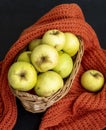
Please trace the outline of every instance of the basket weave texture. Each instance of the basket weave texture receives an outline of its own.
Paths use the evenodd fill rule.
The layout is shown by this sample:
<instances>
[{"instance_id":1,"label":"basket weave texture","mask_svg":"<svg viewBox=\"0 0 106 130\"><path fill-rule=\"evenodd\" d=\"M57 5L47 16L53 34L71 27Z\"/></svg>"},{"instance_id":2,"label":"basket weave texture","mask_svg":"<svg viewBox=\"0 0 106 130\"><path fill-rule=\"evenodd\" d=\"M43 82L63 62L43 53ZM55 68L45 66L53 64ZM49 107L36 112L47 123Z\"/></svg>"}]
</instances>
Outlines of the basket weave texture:
<instances>
[{"instance_id":1,"label":"basket weave texture","mask_svg":"<svg viewBox=\"0 0 106 130\"><path fill-rule=\"evenodd\" d=\"M29 43L33 39L41 37L47 30L56 28L64 32L71 32L78 36L80 36L84 43L81 42L81 49L76 58L76 65L80 67L75 67L76 72L73 72L72 79L70 77L68 82L67 80L66 86L71 85L71 89L66 87L64 87L68 93L64 93L62 98L56 102L50 107L47 109L40 125L39 130L78 130L76 129L84 130L89 128L89 130L97 130L101 129L106 126L106 102L105 104L106 98L106 90L105 83L103 88L100 93L95 94L87 92L81 87L79 80L81 75L85 70L90 69L97 69L103 73L106 79L106 51L102 50L99 43L97 36L95 32L92 28L85 20L84 16L80 7L76 4L63 4L55 7L46 14L40 18L37 22L23 31L17 41L13 45L7 53L4 59L0 64L0 85L1 83L0 92L1 92L0 99L0 103L1 107L0 112L2 116L0 124L0 129L12 129L13 125L14 125L17 118L17 109L16 105L15 98L11 92L11 89L8 83L7 75L9 68L14 61L18 53L24 49ZM23 106L30 111L35 111L35 109L31 110L29 107L30 101L32 105L36 99L39 100L41 105L41 98L25 93L21 93L17 91L12 90L15 95L22 100ZM59 96L55 96L56 98L49 99L54 101L47 105L50 106L55 100L60 99L61 91ZM34 104L32 107L37 109L38 112L45 110L45 109L39 111L39 104L38 106ZM84 48L84 54L81 60L82 52ZM45 102L47 103L49 100L48 98ZM77 60L82 62L78 62L77 64ZM43 108L46 108L44 104ZM27 103L24 102L28 102L28 108Z\"/></svg>"}]
</instances>

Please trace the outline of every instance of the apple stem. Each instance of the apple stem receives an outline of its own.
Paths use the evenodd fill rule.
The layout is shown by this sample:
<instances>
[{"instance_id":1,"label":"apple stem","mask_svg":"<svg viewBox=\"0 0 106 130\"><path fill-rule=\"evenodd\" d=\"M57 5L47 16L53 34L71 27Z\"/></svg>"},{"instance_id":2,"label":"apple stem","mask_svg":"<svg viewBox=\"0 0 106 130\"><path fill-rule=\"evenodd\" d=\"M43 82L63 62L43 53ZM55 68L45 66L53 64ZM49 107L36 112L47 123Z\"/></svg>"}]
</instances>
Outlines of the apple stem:
<instances>
[{"instance_id":1,"label":"apple stem","mask_svg":"<svg viewBox=\"0 0 106 130\"><path fill-rule=\"evenodd\" d=\"M53 35L58 35L59 33L59 31L54 31L49 34Z\"/></svg>"},{"instance_id":2,"label":"apple stem","mask_svg":"<svg viewBox=\"0 0 106 130\"><path fill-rule=\"evenodd\" d=\"M21 79L26 79L25 74L25 72L23 72L19 74Z\"/></svg>"},{"instance_id":3,"label":"apple stem","mask_svg":"<svg viewBox=\"0 0 106 130\"><path fill-rule=\"evenodd\" d=\"M102 75L98 73L95 73L95 74L91 72L90 73L91 75L97 78L102 77Z\"/></svg>"}]
</instances>

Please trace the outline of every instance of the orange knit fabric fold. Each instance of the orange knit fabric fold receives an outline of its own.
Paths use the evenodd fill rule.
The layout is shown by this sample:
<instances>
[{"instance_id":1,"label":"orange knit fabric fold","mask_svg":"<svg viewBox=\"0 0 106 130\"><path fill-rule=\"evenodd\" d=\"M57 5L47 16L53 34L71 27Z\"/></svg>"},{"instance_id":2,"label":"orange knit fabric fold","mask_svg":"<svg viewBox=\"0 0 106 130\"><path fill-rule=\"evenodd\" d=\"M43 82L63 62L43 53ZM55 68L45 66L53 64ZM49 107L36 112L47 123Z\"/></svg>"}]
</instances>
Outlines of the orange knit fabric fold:
<instances>
[{"instance_id":1,"label":"orange knit fabric fold","mask_svg":"<svg viewBox=\"0 0 106 130\"><path fill-rule=\"evenodd\" d=\"M15 98L12 94L8 86L8 84L6 74L1 75L2 71L2 68L3 62L0 62L0 130L12 130L13 127L16 122L17 116L17 109L16 105ZM3 76L5 76L5 79L3 79Z\"/></svg>"},{"instance_id":2,"label":"orange knit fabric fold","mask_svg":"<svg viewBox=\"0 0 106 130\"><path fill-rule=\"evenodd\" d=\"M73 3L74 4L62 4L57 6L52 9L31 26L23 31L17 41L15 42L6 55L0 66L1 71L0 72L0 106L1 104L0 115L1 119L0 120L0 128L4 130L5 129L11 129L15 123L17 116L17 109L14 96L12 95L8 85L7 76L8 70L11 64L13 63L16 56L23 48L27 46L30 41L36 38L40 38L44 33L46 31L50 29L58 29L64 32L71 32L79 36L83 39L84 43L84 48L85 50L81 65L78 73L68 94L59 101L56 103L46 111L42 120L39 130L83 130L87 129L92 130L98 130L104 128L106 125L106 102L105 104L106 98L106 85L104 85L103 89L98 93L97 94L91 93L88 92L83 89L80 84L80 77L83 72L88 69L94 68L100 70L104 75L106 79L106 67L105 69L106 63L106 54L105 50L102 50L100 46L99 41L95 32L92 28L86 21L84 17L83 13L81 9L78 5Z\"/></svg>"},{"instance_id":3,"label":"orange knit fabric fold","mask_svg":"<svg viewBox=\"0 0 106 130\"><path fill-rule=\"evenodd\" d=\"M73 83L72 87L67 95L58 102L54 104L51 108L49 108L42 120L42 122L40 126L40 130L79 130L87 130L85 129L94 130L100 130L106 127L106 102L105 104L106 98L106 83L105 83L103 88L100 92L96 93L92 93L88 92L84 89L82 87L80 83L80 77L83 72L89 69L96 69L102 72L106 79L106 60L105 55L102 50L96 48L96 49L92 47L92 48L87 49L85 52L80 69Z\"/></svg>"}]
</instances>

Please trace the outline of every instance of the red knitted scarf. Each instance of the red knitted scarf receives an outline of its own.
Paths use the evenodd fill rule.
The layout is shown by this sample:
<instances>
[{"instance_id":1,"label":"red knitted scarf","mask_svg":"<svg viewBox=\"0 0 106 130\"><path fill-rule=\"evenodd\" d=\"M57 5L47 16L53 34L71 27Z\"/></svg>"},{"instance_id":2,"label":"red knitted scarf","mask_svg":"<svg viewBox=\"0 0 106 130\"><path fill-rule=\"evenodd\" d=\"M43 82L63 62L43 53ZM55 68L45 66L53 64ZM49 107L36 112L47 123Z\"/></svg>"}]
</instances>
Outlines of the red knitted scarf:
<instances>
[{"instance_id":1,"label":"red knitted scarf","mask_svg":"<svg viewBox=\"0 0 106 130\"><path fill-rule=\"evenodd\" d=\"M77 4L63 4L55 7L42 17L35 23L31 26L23 31L18 40L15 42L6 55L4 59L0 64L0 100L0 129L7 130L5 129L11 130L14 125L16 121L17 115L17 109L14 96L12 94L9 88L7 80L7 76L8 70L10 66L13 62L18 52L22 50L33 39L41 37L44 33L46 31L49 29L53 29L55 28L60 30L64 32L70 31L76 35L81 36L84 42L84 54L79 71L76 77L68 94L59 101L49 108L45 113L43 118L42 119L39 130L87 130L85 129L94 130L100 130L106 126L106 87L105 83L103 89L98 93L91 93L82 88L80 82L80 77L83 72L89 69L96 69L102 72L106 79L106 51L100 48L99 42L95 32L89 24L85 21L84 16L81 9L80 8Z\"/></svg>"}]
</instances>

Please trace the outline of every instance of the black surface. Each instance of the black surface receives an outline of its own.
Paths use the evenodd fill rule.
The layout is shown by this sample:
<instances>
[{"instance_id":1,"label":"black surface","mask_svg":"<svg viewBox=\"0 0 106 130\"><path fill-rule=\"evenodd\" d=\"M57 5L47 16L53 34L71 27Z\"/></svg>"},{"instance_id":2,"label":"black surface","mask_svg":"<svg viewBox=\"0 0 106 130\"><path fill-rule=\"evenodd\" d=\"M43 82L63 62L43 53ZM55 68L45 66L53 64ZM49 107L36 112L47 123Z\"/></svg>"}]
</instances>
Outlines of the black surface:
<instances>
[{"instance_id":1,"label":"black surface","mask_svg":"<svg viewBox=\"0 0 106 130\"><path fill-rule=\"evenodd\" d=\"M102 48L106 49L106 0L61 0L0 0L0 60L3 60L4 57L7 52L11 46L18 38L20 34L23 30L24 29L28 27L38 20L38 19L52 8L57 5L64 3L76 3L81 7L86 19L86 20L93 28L95 30L99 40ZM13 130L38 130L39 125L43 114L41 113L37 114L33 114L29 112L25 111L21 104L19 100L17 100L18 112L18 117L17 122Z\"/></svg>"}]
</instances>

